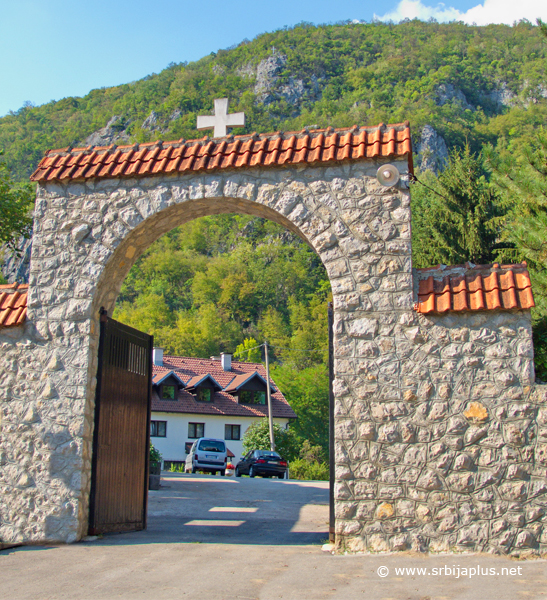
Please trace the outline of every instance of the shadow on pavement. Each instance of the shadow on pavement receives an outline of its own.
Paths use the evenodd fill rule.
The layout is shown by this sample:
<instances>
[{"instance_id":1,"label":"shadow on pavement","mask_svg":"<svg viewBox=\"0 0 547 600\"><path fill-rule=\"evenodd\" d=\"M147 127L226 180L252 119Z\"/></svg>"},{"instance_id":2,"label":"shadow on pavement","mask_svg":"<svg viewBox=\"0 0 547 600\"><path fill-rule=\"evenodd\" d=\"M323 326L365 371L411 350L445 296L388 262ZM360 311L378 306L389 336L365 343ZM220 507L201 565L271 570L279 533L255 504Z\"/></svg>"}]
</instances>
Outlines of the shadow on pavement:
<instances>
[{"instance_id":1,"label":"shadow on pavement","mask_svg":"<svg viewBox=\"0 0 547 600\"><path fill-rule=\"evenodd\" d=\"M146 544L155 543L207 543L285 545L304 545L324 543L328 537L328 505L329 497L328 482L305 482L255 478L226 478L218 476L163 473L161 490L149 492L148 529L143 531L105 535L92 543L104 545Z\"/></svg>"}]
</instances>

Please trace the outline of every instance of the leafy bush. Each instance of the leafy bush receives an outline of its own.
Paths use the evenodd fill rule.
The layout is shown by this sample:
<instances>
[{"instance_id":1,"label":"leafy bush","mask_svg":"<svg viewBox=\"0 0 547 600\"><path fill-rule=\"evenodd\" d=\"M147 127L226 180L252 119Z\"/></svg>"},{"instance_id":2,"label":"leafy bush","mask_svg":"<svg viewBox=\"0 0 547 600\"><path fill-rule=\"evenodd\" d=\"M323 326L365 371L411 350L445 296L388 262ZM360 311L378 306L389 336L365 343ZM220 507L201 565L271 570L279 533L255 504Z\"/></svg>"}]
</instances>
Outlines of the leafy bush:
<instances>
[{"instance_id":1,"label":"leafy bush","mask_svg":"<svg viewBox=\"0 0 547 600\"><path fill-rule=\"evenodd\" d=\"M305 439L300 450L299 457L290 463L290 477L294 479L307 480L329 480L329 466L328 462L324 460L325 456L325 450L319 445L313 446L308 439Z\"/></svg>"},{"instance_id":2,"label":"leafy bush","mask_svg":"<svg viewBox=\"0 0 547 600\"><path fill-rule=\"evenodd\" d=\"M151 462L161 462L162 458L162 456L160 452L154 447L152 443L150 443L150 453L149 458Z\"/></svg>"},{"instance_id":3,"label":"leafy bush","mask_svg":"<svg viewBox=\"0 0 547 600\"><path fill-rule=\"evenodd\" d=\"M290 462L290 475L291 479L308 480L314 480L318 481L323 480L329 480L329 466L327 462L309 461L303 458L299 458Z\"/></svg>"}]
</instances>

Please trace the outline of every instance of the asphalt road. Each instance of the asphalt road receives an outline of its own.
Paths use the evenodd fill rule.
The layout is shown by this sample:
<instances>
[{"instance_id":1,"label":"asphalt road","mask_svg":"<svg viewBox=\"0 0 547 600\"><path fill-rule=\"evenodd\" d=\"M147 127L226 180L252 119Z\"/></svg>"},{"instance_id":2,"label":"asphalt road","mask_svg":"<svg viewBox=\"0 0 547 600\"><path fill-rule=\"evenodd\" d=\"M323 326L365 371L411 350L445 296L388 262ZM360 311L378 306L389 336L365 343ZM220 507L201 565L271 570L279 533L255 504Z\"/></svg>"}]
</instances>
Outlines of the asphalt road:
<instances>
[{"instance_id":1,"label":"asphalt road","mask_svg":"<svg viewBox=\"0 0 547 600\"><path fill-rule=\"evenodd\" d=\"M163 478L163 489L150 493L148 531L114 535L68 546L29 546L0 551L0 600L87 600L149 598L155 600L186 598L198 600L278 600L492 600L547 599L547 560L517 561L502 557L479 555L415 556L409 554L377 555L333 555L320 550L328 529L328 485L324 482L302 482L189 475L170 475ZM470 573L489 568L497 574L482 576ZM398 573L395 569L423 569L424 573Z\"/></svg>"},{"instance_id":2,"label":"asphalt road","mask_svg":"<svg viewBox=\"0 0 547 600\"><path fill-rule=\"evenodd\" d=\"M162 480L162 490L151 491L149 497L148 530L134 534L124 534L132 539L131 543L144 543L152 536L156 541L184 543L268 544L283 545L320 544L328 540L328 482L306 482L244 477L239 478L204 475L163 475Z\"/></svg>"}]
</instances>

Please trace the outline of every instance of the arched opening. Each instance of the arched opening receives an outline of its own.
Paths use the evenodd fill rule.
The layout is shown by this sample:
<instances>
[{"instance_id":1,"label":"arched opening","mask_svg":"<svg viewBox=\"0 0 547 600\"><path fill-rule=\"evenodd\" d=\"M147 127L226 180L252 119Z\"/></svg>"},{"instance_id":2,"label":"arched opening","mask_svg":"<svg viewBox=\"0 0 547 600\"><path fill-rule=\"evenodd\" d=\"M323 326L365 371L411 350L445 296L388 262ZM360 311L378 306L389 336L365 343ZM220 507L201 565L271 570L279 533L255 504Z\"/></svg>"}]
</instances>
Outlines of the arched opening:
<instances>
[{"instance_id":1,"label":"arched opening","mask_svg":"<svg viewBox=\"0 0 547 600\"><path fill-rule=\"evenodd\" d=\"M186 475L179 473L190 449L187 444L201 437L224 439L227 450L233 452L233 467L243 457L242 440L248 427L268 415L262 402L247 401L243 397L248 390L228 388L228 383L246 371L245 357L233 357L233 363L228 368L211 360L213 354L224 352L233 354L238 344L254 350L254 362L261 362L262 356L256 361L256 337L272 337L272 329L285 325L278 317L288 311L291 300L293 316L306 309L321 312L324 323L323 338L315 348L301 347L283 348L283 342L269 346L273 363L289 356L298 357L295 372L305 364L323 365L323 392L327 399L322 436L328 438L328 355L327 300L328 275L323 264L302 232L290 221L272 209L243 200L220 198L205 202L197 200L161 210L135 227L118 247L106 265L98 286L93 314L97 314L97 306L127 324L156 335L156 343L166 350L154 368L159 375L152 388L151 440L163 456L163 488L149 497L149 529L187 541L204 540L218 536L219 529L229 540L248 539L249 532L259 537L269 530L280 543L317 543L328 537L328 484L287 482L293 499L286 508L277 508L271 512L272 506L282 507L280 487L268 479L258 483L246 477L225 479L208 475ZM292 274L277 270L279 298L275 307L274 297L268 297L267 290L255 280L253 289L246 289L245 298L227 293L221 304L225 311L233 298L241 299L238 316L235 305L231 321L239 329L220 341L217 346L177 343L177 335L184 335L192 328L200 328L200 319L186 319L185 323L170 321L174 332L166 336L170 324L164 324L159 338L157 325L138 318L139 309L152 312L154 301L160 302L160 293L135 309L130 300L139 294L134 285L140 276L151 246L162 245L171 253L186 249L185 260L203 264L195 266L192 277L199 275L201 293L206 297L208 289L215 283L207 280L207 275L224 261L228 253L208 250L206 241L181 244L180 240L191 233L191 227L212 215L225 214L225 224L235 209L238 215L249 215L253 218L245 223L270 230L268 249L262 247L261 252L267 254L260 268L266 268L264 264L280 262L280 249L292 249L292 256L281 256L289 267L292 260L313 262L311 269L316 280L300 292L301 299L305 298L313 287L320 287L311 307L297 304L297 298L282 288L289 283ZM269 316L262 310L261 318L270 317L267 326L258 327L256 314L242 322L241 313L252 294L263 296L261 309L270 308ZM287 400L276 382L274 372L272 393L275 401L273 411L274 421L285 429L294 419L286 414L290 411L290 399L283 416L275 413ZM235 414L218 407L214 416L207 410L215 403L207 404L217 392L232 399L233 408L251 408L255 414ZM179 407L183 396L194 396L205 408L197 415L191 411L196 409ZM254 381L245 382L243 387L258 387L253 395L264 395L260 389L265 373L260 372ZM239 254L231 258L232 264L257 248L249 243L246 248L238 246ZM127 277L133 282L133 289L123 288L118 310L113 310L116 297ZM300 273L293 269L293 289L304 283L306 272ZM228 268L228 280L237 280L242 286L250 283ZM204 303L209 315L219 310L219 304ZM279 238L287 231L299 233L298 238L291 233L289 245ZM188 358L201 359L201 371L189 363ZM207 401L197 397L206 387L211 396ZM310 339L310 331L300 331L301 337L296 343ZM194 387L198 373L209 379ZM328 464L328 440L321 460ZM214 255L205 269L203 259L208 253ZM286 368L281 386L285 387L290 375ZM168 310L168 304L174 304L171 296L159 310ZM141 266L141 273L130 271L131 265ZM313 456L313 443L308 442L308 455ZM311 532L306 530L317 527L319 521L324 528ZM251 362L251 366L257 373L262 367ZM291 458L298 457L299 451L293 447ZM94 462L99 447L95 439ZM273 515L277 515L276 527L271 520ZM310 320L308 329L318 327ZM94 509L94 492L92 488L92 513ZM269 278L277 276L270 268ZM110 455L109 461L116 461L116 456ZM309 371L308 380L315 375ZM196 252L198 244L203 252ZM298 443L295 434L292 443ZM315 380L316 389L321 385ZM267 518L260 520L267 511Z\"/></svg>"}]
</instances>

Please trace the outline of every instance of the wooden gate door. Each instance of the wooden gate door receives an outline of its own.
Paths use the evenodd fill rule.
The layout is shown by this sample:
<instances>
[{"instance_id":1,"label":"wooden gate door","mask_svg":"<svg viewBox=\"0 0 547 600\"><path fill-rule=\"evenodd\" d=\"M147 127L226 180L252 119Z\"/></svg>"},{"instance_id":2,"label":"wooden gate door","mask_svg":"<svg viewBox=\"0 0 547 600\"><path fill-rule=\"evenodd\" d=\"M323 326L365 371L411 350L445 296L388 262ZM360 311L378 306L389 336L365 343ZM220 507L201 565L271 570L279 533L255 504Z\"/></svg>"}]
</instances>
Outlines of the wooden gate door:
<instances>
[{"instance_id":1,"label":"wooden gate door","mask_svg":"<svg viewBox=\"0 0 547 600\"><path fill-rule=\"evenodd\" d=\"M152 361L153 337L122 324L102 314L101 323L95 415L89 529L90 534L139 530L146 528L148 489L148 476Z\"/></svg>"}]
</instances>

